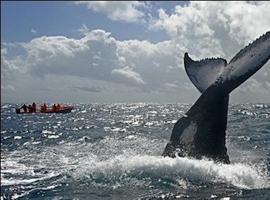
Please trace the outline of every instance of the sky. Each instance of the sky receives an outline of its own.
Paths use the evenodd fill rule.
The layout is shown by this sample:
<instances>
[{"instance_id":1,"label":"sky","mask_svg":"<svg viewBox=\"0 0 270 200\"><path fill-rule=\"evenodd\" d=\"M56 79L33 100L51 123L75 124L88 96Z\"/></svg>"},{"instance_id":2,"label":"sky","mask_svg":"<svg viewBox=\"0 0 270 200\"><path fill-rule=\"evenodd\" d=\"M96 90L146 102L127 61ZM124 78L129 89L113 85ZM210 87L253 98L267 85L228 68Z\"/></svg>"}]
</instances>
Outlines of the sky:
<instances>
[{"instance_id":1,"label":"sky","mask_svg":"<svg viewBox=\"0 0 270 200\"><path fill-rule=\"evenodd\" d=\"M47 1L39 1L15 2L1 1L1 102L18 103L44 102L55 103L133 103L140 102L163 103L194 103L200 94L185 73L183 59L184 53L188 52L191 58L195 60L214 57L220 57L226 59L228 63L234 55L251 42L266 32L270 30L270 2L241 1L237 2L228 1L224 2L152 1L84 1L80 2L64 1L51 2ZM258 103L270 102L270 61L265 66L247 81L230 94L230 103L245 103L249 102Z\"/></svg>"}]
</instances>

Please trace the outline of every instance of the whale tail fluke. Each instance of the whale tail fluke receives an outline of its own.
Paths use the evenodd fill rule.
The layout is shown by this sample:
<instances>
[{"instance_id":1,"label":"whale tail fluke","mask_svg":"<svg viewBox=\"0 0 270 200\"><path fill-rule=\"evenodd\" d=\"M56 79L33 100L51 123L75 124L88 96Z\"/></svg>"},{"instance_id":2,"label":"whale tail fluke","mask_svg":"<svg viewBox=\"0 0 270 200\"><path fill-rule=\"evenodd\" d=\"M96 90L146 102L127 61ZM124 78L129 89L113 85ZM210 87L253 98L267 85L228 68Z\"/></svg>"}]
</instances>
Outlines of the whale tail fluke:
<instances>
[{"instance_id":1,"label":"whale tail fluke","mask_svg":"<svg viewBox=\"0 0 270 200\"><path fill-rule=\"evenodd\" d=\"M220 85L223 91L228 94L244 82L251 76L255 73L269 60L270 56L270 31L269 31L241 50L233 57L229 63L223 58L207 58L199 61L195 61L191 59L187 53L185 53L184 58L184 64L186 72L190 80L201 93L208 89L212 85Z\"/></svg>"},{"instance_id":2,"label":"whale tail fluke","mask_svg":"<svg viewBox=\"0 0 270 200\"><path fill-rule=\"evenodd\" d=\"M184 61L185 67L187 74L191 81L202 94L199 98L186 114L185 116L178 120L173 129L170 141L165 148L163 155L173 157L176 155L181 156L190 156L198 158L204 156L226 163L230 163L228 154L227 156L226 139L225 140L226 135L227 117L229 97L230 92L232 91L244 82L261 68L270 58L270 32L268 32L247 46L234 56L232 60L227 64L226 60L219 58L206 59L199 61L194 61L185 52Z\"/></svg>"}]
</instances>

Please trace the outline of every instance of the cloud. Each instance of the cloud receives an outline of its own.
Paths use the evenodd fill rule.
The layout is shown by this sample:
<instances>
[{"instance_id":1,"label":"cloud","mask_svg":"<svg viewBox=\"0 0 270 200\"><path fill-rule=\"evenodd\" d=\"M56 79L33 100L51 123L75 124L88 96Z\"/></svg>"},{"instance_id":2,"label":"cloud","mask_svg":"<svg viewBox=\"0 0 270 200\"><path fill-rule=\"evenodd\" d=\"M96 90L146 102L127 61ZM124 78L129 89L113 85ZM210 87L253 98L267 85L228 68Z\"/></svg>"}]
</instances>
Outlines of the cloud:
<instances>
[{"instance_id":1,"label":"cloud","mask_svg":"<svg viewBox=\"0 0 270 200\"><path fill-rule=\"evenodd\" d=\"M131 83L132 84L136 84L134 85L141 84L145 84L145 83L142 79L141 75L138 73L134 71L130 68L129 67L126 67L118 69L113 69L111 73L112 73L112 75L115 79L116 81L123 82L127 82L127 81Z\"/></svg>"},{"instance_id":2,"label":"cloud","mask_svg":"<svg viewBox=\"0 0 270 200\"><path fill-rule=\"evenodd\" d=\"M177 75L184 69L179 67L177 60L177 56L174 49L174 45L171 41L166 41L158 43L152 43L148 41L140 41L136 40L122 41L116 40L110 33L103 30L94 30L85 33L83 37L78 39L63 37L65 36L45 36L35 38L29 42L21 44L21 47L25 49L26 55L22 55L16 58L17 62L16 66L21 69L21 73L29 75L33 77L44 79L49 75L72 76L82 77L86 79L99 80L109 82L120 83L125 85L139 88L141 90L160 90L168 82L173 82L178 85L181 79ZM15 60L11 59L12 63Z\"/></svg>"},{"instance_id":3,"label":"cloud","mask_svg":"<svg viewBox=\"0 0 270 200\"><path fill-rule=\"evenodd\" d=\"M252 77L245 83L240 87L233 91L233 95L231 95L233 101L244 103L255 102L261 103L259 102L265 102L269 103L270 99L270 95L269 91L270 87L270 82L268 81L261 81L260 79Z\"/></svg>"},{"instance_id":4,"label":"cloud","mask_svg":"<svg viewBox=\"0 0 270 200\"><path fill-rule=\"evenodd\" d=\"M15 58L12 60L11 61L6 58L7 50L5 49L1 50L1 84L3 87L1 88L5 88L6 82L6 81L9 82L13 80L16 75L17 74L21 72L19 70L17 64L18 63L16 58Z\"/></svg>"},{"instance_id":5,"label":"cloud","mask_svg":"<svg viewBox=\"0 0 270 200\"><path fill-rule=\"evenodd\" d=\"M246 2L191 2L187 5L183 6L176 6L174 12L169 15L162 9L159 10L159 17L151 21L150 29L160 29L165 31L182 46L192 53L195 57L214 56L227 56L231 57L234 52L239 50L236 49L252 41L259 36L269 30L270 24L270 15L266 14L270 8L270 2L262 2L259 4L254 4Z\"/></svg>"},{"instance_id":6,"label":"cloud","mask_svg":"<svg viewBox=\"0 0 270 200\"><path fill-rule=\"evenodd\" d=\"M109 34L102 30L95 30L90 32L81 39L75 39L62 36L55 36L47 37L45 36L33 39L28 43L22 44L26 51L27 55L22 64L27 68L29 73L42 77L48 74L56 74L60 75L62 74L87 77L98 79L106 79L110 74L110 70L119 62L116 53L116 44L114 39ZM106 57L106 59L100 59L100 57Z\"/></svg>"},{"instance_id":7,"label":"cloud","mask_svg":"<svg viewBox=\"0 0 270 200\"><path fill-rule=\"evenodd\" d=\"M36 30L32 28L30 31L31 33L36 34L38 32Z\"/></svg>"},{"instance_id":8,"label":"cloud","mask_svg":"<svg viewBox=\"0 0 270 200\"><path fill-rule=\"evenodd\" d=\"M102 91L102 88L94 86L90 87L84 86L77 86L73 88L78 89L82 91L91 92L98 93Z\"/></svg>"},{"instance_id":9,"label":"cloud","mask_svg":"<svg viewBox=\"0 0 270 200\"><path fill-rule=\"evenodd\" d=\"M82 26L77 30L80 32L84 35L88 33L90 31L88 27L84 24L82 24Z\"/></svg>"},{"instance_id":10,"label":"cloud","mask_svg":"<svg viewBox=\"0 0 270 200\"><path fill-rule=\"evenodd\" d=\"M100 12L104 14L109 18L112 20L117 21L136 22L143 19L144 15L146 15L139 9L145 6L145 2L131 1L82 1L78 2L75 2L75 4L79 4L87 6L87 8L97 12Z\"/></svg>"},{"instance_id":11,"label":"cloud","mask_svg":"<svg viewBox=\"0 0 270 200\"><path fill-rule=\"evenodd\" d=\"M183 59L184 52L188 51L192 58L197 59L208 57L223 57L229 61L239 50L269 29L270 25L269 15L265 8L269 8L269 2L262 2L255 4L244 2L191 2L184 6L176 6L172 14L167 14L163 9L159 10L158 17L150 22L149 27L153 32L163 30L170 36L169 40L154 43L146 40L117 40L111 33L101 29L91 30L83 24L81 31L84 35L80 38L71 38L64 36L48 36L36 37L28 42L15 44L16 48L22 48L23 52L12 55L10 50L15 45L5 44L1 50L1 86L5 87L5 93L12 88L19 95L21 91L28 91L30 97L37 96L33 91L39 91L43 88L51 88L44 98L53 98L57 95L60 100L62 93L75 101L82 97L87 101L89 97L85 91L92 92L91 96L97 100L117 101L117 99L124 99L135 98L139 101L156 101L160 99L166 102L180 101L185 102L193 102L199 94L188 78L184 70ZM244 97L251 101L260 99L270 102L270 89L269 78L270 70L269 63L234 93L236 101L242 102ZM104 3L109 7L110 1ZM135 21L141 19L137 16ZM69 90L73 87L77 90ZM108 88L105 92L102 88ZM86 4L91 2L82 2Z\"/></svg>"},{"instance_id":12,"label":"cloud","mask_svg":"<svg viewBox=\"0 0 270 200\"><path fill-rule=\"evenodd\" d=\"M21 74L22 71L19 68L20 61L16 58L10 60L5 57L8 55L8 51L7 48L3 47L1 50L1 101L4 96L5 96L4 93L7 94L11 94L11 96L13 95L16 90L16 88L13 83L17 81L17 77Z\"/></svg>"},{"instance_id":13,"label":"cloud","mask_svg":"<svg viewBox=\"0 0 270 200\"><path fill-rule=\"evenodd\" d=\"M152 43L148 41L128 40L130 41L123 41L118 44L118 54L125 58L125 65L130 66L133 70L140 74L141 78L145 83L144 85L140 85L143 90L163 90L164 84L168 82L172 82L177 85L181 89L181 82L189 82L183 68L183 54L177 52L175 43L172 41L165 41L157 43Z\"/></svg>"},{"instance_id":14,"label":"cloud","mask_svg":"<svg viewBox=\"0 0 270 200\"><path fill-rule=\"evenodd\" d=\"M176 6L174 10L171 14L167 14L163 9L159 9L159 13L158 17L150 22L149 30L162 30L166 32L177 45L176 46L177 52L183 54L186 50L190 54L192 58L199 59L207 57L223 57L229 61L238 51L261 35L270 30L270 15L268 11L270 8L270 2L264 2L256 3L252 2L190 2L188 5ZM256 93L268 102L270 101L270 89L266 79L269 79L266 74L270 74L269 61L265 67L258 72L255 76L240 87L243 95L243 90L247 94L249 90L249 99L259 99L251 97Z\"/></svg>"}]
</instances>

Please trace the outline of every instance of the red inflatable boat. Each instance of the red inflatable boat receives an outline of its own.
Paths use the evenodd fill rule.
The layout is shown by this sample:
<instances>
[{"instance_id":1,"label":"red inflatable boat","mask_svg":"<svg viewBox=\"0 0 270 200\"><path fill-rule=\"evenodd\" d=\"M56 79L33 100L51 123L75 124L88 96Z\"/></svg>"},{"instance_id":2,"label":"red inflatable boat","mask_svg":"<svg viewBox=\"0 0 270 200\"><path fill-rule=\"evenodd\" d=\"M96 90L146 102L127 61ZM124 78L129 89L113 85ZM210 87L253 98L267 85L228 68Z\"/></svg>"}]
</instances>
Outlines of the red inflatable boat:
<instances>
[{"instance_id":1,"label":"red inflatable boat","mask_svg":"<svg viewBox=\"0 0 270 200\"><path fill-rule=\"evenodd\" d=\"M16 108L16 113L18 114L22 114L37 113L70 113L72 111L73 107L74 106L62 106L59 108L55 109L49 108L45 110L36 110L36 112L25 112L20 109L22 108Z\"/></svg>"}]
</instances>

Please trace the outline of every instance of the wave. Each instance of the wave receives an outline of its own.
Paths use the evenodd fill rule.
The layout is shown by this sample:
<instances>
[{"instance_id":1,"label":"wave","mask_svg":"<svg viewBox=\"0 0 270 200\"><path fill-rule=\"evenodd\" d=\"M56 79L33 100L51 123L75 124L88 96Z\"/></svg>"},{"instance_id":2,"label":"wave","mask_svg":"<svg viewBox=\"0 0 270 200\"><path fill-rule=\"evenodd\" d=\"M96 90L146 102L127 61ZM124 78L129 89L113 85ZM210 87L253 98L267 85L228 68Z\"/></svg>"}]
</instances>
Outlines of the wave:
<instances>
[{"instance_id":1,"label":"wave","mask_svg":"<svg viewBox=\"0 0 270 200\"><path fill-rule=\"evenodd\" d=\"M42 181L53 178L54 177L58 177L56 176L60 175L54 172L45 173L35 172L34 168L30 166L27 166L19 161L20 160L13 159L15 160L8 160L2 161L1 174L1 186L22 185L26 185L31 184L35 182Z\"/></svg>"},{"instance_id":2,"label":"wave","mask_svg":"<svg viewBox=\"0 0 270 200\"><path fill-rule=\"evenodd\" d=\"M147 186L154 184L173 185L177 187L182 185L183 180L187 180L193 183L199 182L220 183L232 184L233 185L240 188L253 189L265 188L270 187L269 180L264 176L260 170L246 164L235 163L230 165L217 163L207 160L198 160L187 158L182 158L178 157L173 159L168 157L154 156L140 155L129 157L123 155L114 157L108 160L98 161L94 159L86 160L82 163L80 163L78 168L71 175L77 179L83 180L85 178L96 183L100 186L124 186L126 183Z\"/></svg>"}]
</instances>

